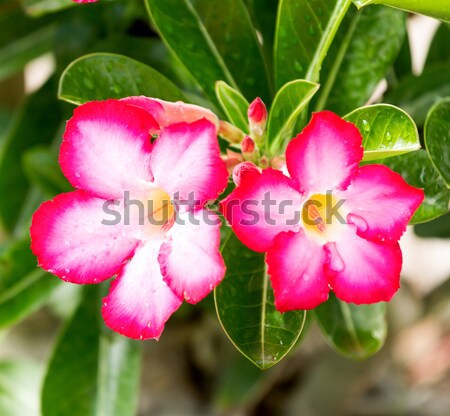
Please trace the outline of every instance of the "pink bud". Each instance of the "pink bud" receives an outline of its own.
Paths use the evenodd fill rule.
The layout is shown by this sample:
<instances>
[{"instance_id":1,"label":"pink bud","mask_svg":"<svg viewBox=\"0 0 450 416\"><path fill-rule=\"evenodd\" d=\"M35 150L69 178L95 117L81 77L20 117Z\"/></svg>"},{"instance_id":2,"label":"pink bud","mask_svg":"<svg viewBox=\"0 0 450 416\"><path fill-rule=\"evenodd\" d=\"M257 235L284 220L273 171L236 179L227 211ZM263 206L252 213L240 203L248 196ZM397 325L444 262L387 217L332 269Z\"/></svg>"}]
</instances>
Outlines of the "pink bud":
<instances>
[{"instance_id":1,"label":"pink bud","mask_svg":"<svg viewBox=\"0 0 450 416\"><path fill-rule=\"evenodd\" d=\"M246 161L239 164L234 168L232 176L236 186L240 185L244 177L251 174L260 173L261 171L254 163L247 161Z\"/></svg>"},{"instance_id":2,"label":"pink bud","mask_svg":"<svg viewBox=\"0 0 450 416\"><path fill-rule=\"evenodd\" d=\"M266 107L262 100L258 97L251 103L248 109L248 117L250 126L250 130L252 134L256 137L261 137L263 134L266 126L267 120L268 115Z\"/></svg>"},{"instance_id":3,"label":"pink bud","mask_svg":"<svg viewBox=\"0 0 450 416\"><path fill-rule=\"evenodd\" d=\"M255 143L253 139L249 136L245 136L245 137L241 143L241 149L242 153L253 153L255 149Z\"/></svg>"}]
</instances>

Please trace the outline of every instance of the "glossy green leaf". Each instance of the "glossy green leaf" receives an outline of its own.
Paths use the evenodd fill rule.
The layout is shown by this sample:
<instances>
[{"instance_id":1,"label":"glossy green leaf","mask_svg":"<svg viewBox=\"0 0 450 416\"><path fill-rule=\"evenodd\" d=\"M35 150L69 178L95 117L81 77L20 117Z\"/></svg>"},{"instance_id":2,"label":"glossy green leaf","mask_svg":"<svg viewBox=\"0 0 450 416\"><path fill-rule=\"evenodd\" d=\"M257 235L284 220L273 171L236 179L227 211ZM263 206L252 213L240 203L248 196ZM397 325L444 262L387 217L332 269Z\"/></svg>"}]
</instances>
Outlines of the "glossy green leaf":
<instances>
[{"instance_id":1,"label":"glossy green leaf","mask_svg":"<svg viewBox=\"0 0 450 416\"><path fill-rule=\"evenodd\" d=\"M0 414L4 416L39 416L39 395L42 373L42 369L40 365L33 362L21 359L16 361L8 360L4 360L0 361Z\"/></svg>"},{"instance_id":2,"label":"glossy green leaf","mask_svg":"<svg viewBox=\"0 0 450 416\"><path fill-rule=\"evenodd\" d=\"M450 238L450 212L446 214L431 221L426 223L418 224L414 227L414 231L419 237L426 238Z\"/></svg>"},{"instance_id":3,"label":"glossy green leaf","mask_svg":"<svg viewBox=\"0 0 450 416\"><path fill-rule=\"evenodd\" d=\"M386 165L403 176L407 183L418 188L424 189L425 195L425 199L412 218L411 223L414 224L429 221L447 213L449 209L450 195L450 191L446 186L443 180L432 164L428 154L425 150L421 149L418 151L384 160L378 160L373 163L382 163Z\"/></svg>"},{"instance_id":4,"label":"glossy green leaf","mask_svg":"<svg viewBox=\"0 0 450 416\"><path fill-rule=\"evenodd\" d=\"M29 150L24 154L23 161L24 170L30 182L37 186L43 193L49 197L53 197L57 194L64 192L68 192L72 190L71 186L63 175L59 166L57 153L45 147L36 147Z\"/></svg>"},{"instance_id":5,"label":"glossy green leaf","mask_svg":"<svg viewBox=\"0 0 450 416\"><path fill-rule=\"evenodd\" d=\"M21 214L21 209L30 189L30 184L22 169L21 162L24 151L38 144L47 144L52 141L61 122L62 115L55 96L54 83L51 79L44 87L29 97L15 117L5 137L0 146L0 195L0 220L5 229L11 232L14 228Z\"/></svg>"},{"instance_id":6,"label":"glossy green leaf","mask_svg":"<svg viewBox=\"0 0 450 416\"><path fill-rule=\"evenodd\" d=\"M280 0L279 5L274 50L275 78L277 90L286 83L296 79L303 79L318 83L321 66L338 28L352 0L318 0L313 3L309 0Z\"/></svg>"},{"instance_id":7,"label":"glossy green leaf","mask_svg":"<svg viewBox=\"0 0 450 416\"><path fill-rule=\"evenodd\" d=\"M341 25L343 40L337 36L326 59L323 70L329 75L324 80L315 110L319 111L325 108L343 115L355 108L364 105L372 95L378 83L382 80L393 63L399 52L406 34L406 14L401 11L381 6L374 6L358 12L352 9Z\"/></svg>"},{"instance_id":8,"label":"glossy green leaf","mask_svg":"<svg viewBox=\"0 0 450 416\"><path fill-rule=\"evenodd\" d=\"M378 104L359 108L344 117L344 119L351 122L357 126L360 131L363 138L364 156L363 160L367 161L399 155L420 149L420 141L416 125L410 116L402 110L394 106L383 104Z\"/></svg>"},{"instance_id":9,"label":"glossy green leaf","mask_svg":"<svg viewBox=\"0 0 450 416\"><path fill-rule=\"evenodd\" d=\"M397 57L394 63L394 68L395 76L398 80L403 77L412 73L412 60L410 44L409 37L408 33L406 33L401 48ZM389 84L389 77L388 82Z\"/></svg>"},{"instance_id":10,"label":"glossy green leaf","mask_svg":"<svg viewBox=\"0 0 450 416\"><path fill-rule=\"evenodd\" d=\"M254 252L243 245L234 234L228 230L228 235L222 246L222 252L227 268L227 274L224 280L215 290L215 296L216 310L220 321L226 333L232 342L240 352L261 369L269 368L281 360L294 346L302 331L306 315L305 311L293 311L282 314L275 309L273 293L267 273L263 254Z\"/></svg>"},{"instance_id":11,"label":"glossy green leaf","mask_svg":"<svg viewBox=\"0 0 450 416\"><path fill-rule=\"evenodd\" d=\"M50 361L42 392L42 416L84 416L88 415L107 416L135 416L139 390L138 386L140 373L141 344L113 333L106 332L99 313L101 305L97 286L92 286L85 289L84 299L63 331L57 343Z\"/></svg>"},{"instance_id":12,"label":"glossy green leaf","mask_svg":"<svg viewBox=\"0 0 450 416\"><path fill-rule=\"evenodd\" d=\"M336 298L334 294L331 294L329 300L318 307L314 311L315 316L324 335L330 345L338 351L347 356L358 359L366 358L376 353L384 344L387 332L387 325L385 317L386 313L386 303L382 302L369 305L356 305L343 302Z\"/></svg>"},{"instance_id":13,"label":"glossy green leaf","mask_svg":"<svg viewBox=\"0 0 450 416\"><path fill-rule=\"evenodd\" d=\"M61 76L59 88L59 98L75 104L80 104L94 100L103 100L109 98L121 98L129 96L142 95L164 99L170 101L187 100L186 96L173 83L151 67L121 55L101 53L96 53L81 57L70 64Z\"/></svg>"},{"instance_id":14,"label":"glossy green leaf","mask_svg":"<svg viewBox=\"0 0 450 416\"><path fill-rule=\"evenodd\" d=\"M450 188L450 96L434 105L430 111L426 120L424 131L425 143L426 148L435 167L441 175L448 187Z\"/></svg>"},{"instance_id":15,"label":"glossy green leaf","mask_svg":"<svg viewBox=\"0 0 450 416\"><path fill-rule=\"evenodd\" d=\"M429 49L425 65L427 67L434 63L445 62L450 63L450 49L448 46L450 43L450 24L442 23L438 28L433 38Z\"/></svg>"},{"instance_id":16,"label":"glossy green leaf","mask_svg":"<svg viewBox=\"0 0 450 416\"><path fill-rule=\"evenodd\" d=\"M450 22L450 3L446 0L371 0L353 0L355 4L358 8L374 4L380 4L393 7L415 13L421 14L445 21Z\"/></svg>"},{"instance_id":17,"label":"glossy green leaf","mask_svg":"<svg viewBox=\"0 0 450 416\"><path fill-rule=\"evenodd\" d=\"M0 255L0 329L15 324L40 308L59 285L60 280L40 269L36 268L36 259L30 249L30 243L29 239L14 242L5 247Z\"/></svg>"},{"instance_id":18,"label":"glossy green leaf","mask_svg":"<svg viewBox=\"0 0 450 416\"><path fill-rule=\"evenodd\" d=\"M391 92L384 97L384 101L400 107L410 115L419 127L423 126L429 109L438 101L443 98L450 95L450 64L445 63L443 64L437 64L427 67L420 76L411 75L401 79L397 87Z\"/></svg>"},{"instance_id":19,"label":"glossy green leaf","mask_svg":"<svg viewBox=\"0 0 450 416\"><path fill-rule=\"evenodd\" d=\"M295 125L299 116L319 88L319 85L305 80L295 80L284 85L278 92L275 98L272 106L270 110L267 129L267 145L269 153L274 155L283 151L287 141L293 137Z\"/></svg>"},{"instance_id":20,"label":"glossy green leaf","mask_svg":"<svg viewBox=\"0 0 450 416\"><path fill-rule=\"evenodd\" d=\"M249 14L243 0L191 0L193 5L201 20L201 21L237 85L244 95L250 101L257 97L261 97L267 103L271 98L271 82L265 57L258 39Z\"/></svg>"},{"instance_id":21,"label":"glossy green leaf","mask_svg":"<svg viewBox=\"0 0 450 416\"><path fill-rule=\"evenodd\" d=\"M243 131L249 133L248 119L247 115L249 104L248 102L242 94L221 80L216 83L216 95L219 102L230 123L231 123Z\"/></svg>"},{"instance_id":22,"label":"glossy green leaf","mask_svg":"<svg viewBox=\"0 0 450 416\"><path fill-rule=\"evenodd\" d=\"M223 80L236 89L237 85L207 30L189 0L146 0L147 8L153 23L157 27L164 42L190 72L208 96L215 99L214 87L216 81Z\"/></svg>"},{"instance_id":23,"label":"glossy green leaf","mask_svg":"<svg viewBox=\"0 0 450 416\"><path fill-rule=\"evenodd\" d=\"M74 6L74 3L66 0L21 0L22 5L28 15L36 17L42 15L59 11Z\"/></svg>"}]
</instances>

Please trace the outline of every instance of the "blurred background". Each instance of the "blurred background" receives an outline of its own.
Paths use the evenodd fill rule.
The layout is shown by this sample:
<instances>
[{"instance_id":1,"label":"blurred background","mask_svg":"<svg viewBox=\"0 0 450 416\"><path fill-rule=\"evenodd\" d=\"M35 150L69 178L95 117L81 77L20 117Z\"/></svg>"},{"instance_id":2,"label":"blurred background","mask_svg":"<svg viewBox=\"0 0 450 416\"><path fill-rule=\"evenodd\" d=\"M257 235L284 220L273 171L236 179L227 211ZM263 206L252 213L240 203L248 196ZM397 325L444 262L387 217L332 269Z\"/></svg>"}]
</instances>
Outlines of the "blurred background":
<instances>
[{"instance_id":1,"label":"blurred background","mask_svg":"<svg viewBox=\"0 0 450 416\"><path fill-rule=\"evenodd\" d=\"M367 360L358 361L343 357L329 347L314 323L309 321L300 345L275 367L262 372L238 353L224 333L215 315L213 300L209 297L197 307L186 305L169 321L160 342L148 341L143 343L144 351L138 411L143 416L255 415L318 416L340 415L353 416L445 416L450 414L450 279L450 218L448 214L427 224L411 227L401 241L404 257L402 288L388 306L389 331L386 344L378 354ZM20 253L20 247L12 250L6 243L14 235L26 247L29 214L39 202L67 185L62 177L53 175L54 161L65 120L69 117L73 106L57 101L57 80L62 71L71 61L88 52L101 51L122 53L152 65L170 78L190 88L191 79L172 64L172 59L148 24L139 1L129 5L91 10L70 8L57 13L36 18L27 17L14 1L0 1L0 167L1 215L11 220L0 231L0 287L8 288L9 259L20 254L19 265L29 276L16 291L32 289L24 294L29 306L24 308L20 300L0 295L0 364L0 416L30 416L39 414L39 396L46 366L65 318L73 312L80 296L80 288L68 284L60 285L54 280L36 289L33 282L37 281L34 257ZM449 62L450 30L438 21L423 16L409 15L407 44L411 47L413 75L419 76L429 60L429 46L434 42L433 59ZM390 79L381 81L373 100L381 98L389 85Z\"/></svg>"}]
</instances>

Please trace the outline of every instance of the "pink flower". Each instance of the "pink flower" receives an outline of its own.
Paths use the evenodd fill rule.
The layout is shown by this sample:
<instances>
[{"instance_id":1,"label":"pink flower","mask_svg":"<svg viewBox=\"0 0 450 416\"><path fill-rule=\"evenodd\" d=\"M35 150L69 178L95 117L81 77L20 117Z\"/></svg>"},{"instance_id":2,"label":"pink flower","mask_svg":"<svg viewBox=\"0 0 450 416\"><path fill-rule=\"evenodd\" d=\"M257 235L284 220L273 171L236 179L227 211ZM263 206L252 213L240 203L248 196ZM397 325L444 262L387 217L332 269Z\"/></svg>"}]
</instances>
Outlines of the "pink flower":
<instances>
[{"instance_id":1,"label":"pink flower","mask_svg":"<svg viewBox=\"0 0 450 416\"><path fill-rule=\"evenodd\" d=\"M194 304L205 297L223 279L225 267L219 251L220 235L220 222L216 214L203 207L206 201L216 199L227 185L228 174L224 163L220 158L217 136L217 120L210 111L181 103L169 103L144 97L132 97L127 99L87 103L75 109L73 117L68 121L60 151L59 161L64 174L77 190L58 196L42 205L33 216L31 228L32 247L41 267L69 282L81 284L99 283L117 274L103 305L102 312L106 324L115 331L135 339L159 338L166 321L184 300ZM153 144L151 139L154 134L160 134Z\"/></svg>"},{"instance_id":2,"label":"pink flower","mask_svg":"<svg viewBox=\"0 0 450 416\"><path fill-rule=\"evenodd\" d=\"M288 176L279 171L269 168L260 172L256 169L247 169L240 177L240 184L223 202L222 208L233 229L242 242L255 251L267 252L266 260L275 297L275 305L280 312L299 309L312 309L327 300L329 291L333 290L339 299L358 304L365 304L390 300L399 287L402 258L398 242L413 214L423 200L424 192L409 185L399 175L383 165L358 166L363 156L362 139L357 128L329 111L313 114L312 122L289 144L286 153Z\"/></svg>"}]
</instances>

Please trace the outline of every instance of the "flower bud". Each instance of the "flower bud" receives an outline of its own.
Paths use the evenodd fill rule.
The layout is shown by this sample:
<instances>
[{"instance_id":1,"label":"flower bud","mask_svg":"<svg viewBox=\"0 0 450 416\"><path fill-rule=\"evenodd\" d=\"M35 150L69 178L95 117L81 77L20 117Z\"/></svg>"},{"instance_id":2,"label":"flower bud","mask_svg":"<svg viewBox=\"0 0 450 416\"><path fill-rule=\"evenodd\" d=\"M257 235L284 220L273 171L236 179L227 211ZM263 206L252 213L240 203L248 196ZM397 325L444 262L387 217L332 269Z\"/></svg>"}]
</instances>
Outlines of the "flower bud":
<instances>
[{"instance_id":1,"label":"flower bud","mask_svg":"<svg viewBox=\"0 0 450 416\"><path fill-rule=\"evenodd\" d=\"M244 176L251 174L260 173L261 171L255 164L249 161L246 161L239 164L234 168L232 176L233 178L234 183L238 186L240 185Z\"/></svg>"},{"instance_id":2,"label":"flower bud","mask_svg":"<svg viewBox=\"0 0 450 416\"><path fill-rule=\"evenodd\" d=\"M242 153L246 154L250 154L254 152L256 146L254 140L249 136L245 136L245 137L241 143L241 149Z\"/></svg>"},{"instance_id":3,"label":"flower bud","mask_svg":"<svg viewBox=\"0 0 450 416\"><path fill-rule=\"evenodd\" d=\"M250 128L250 132L252 136L256 139L260 138L264 134L267 122L268 115L266 107L262 100L258 97L251 103L248 109L248 117Z\"/></svg>"},{"instance_id":4,"label":"flower bud","mask_svg":"<svg viewBox=\"0 0 450 416\"><path fill-rule=\"evenodd\" d=\"M229 123L225 121L221 120L219 122L219 129L218 134L224 138L226 140L231 143L239 143L243 140L244 136L244 134L240 129Z\"/></svg>"}]
</instances>

